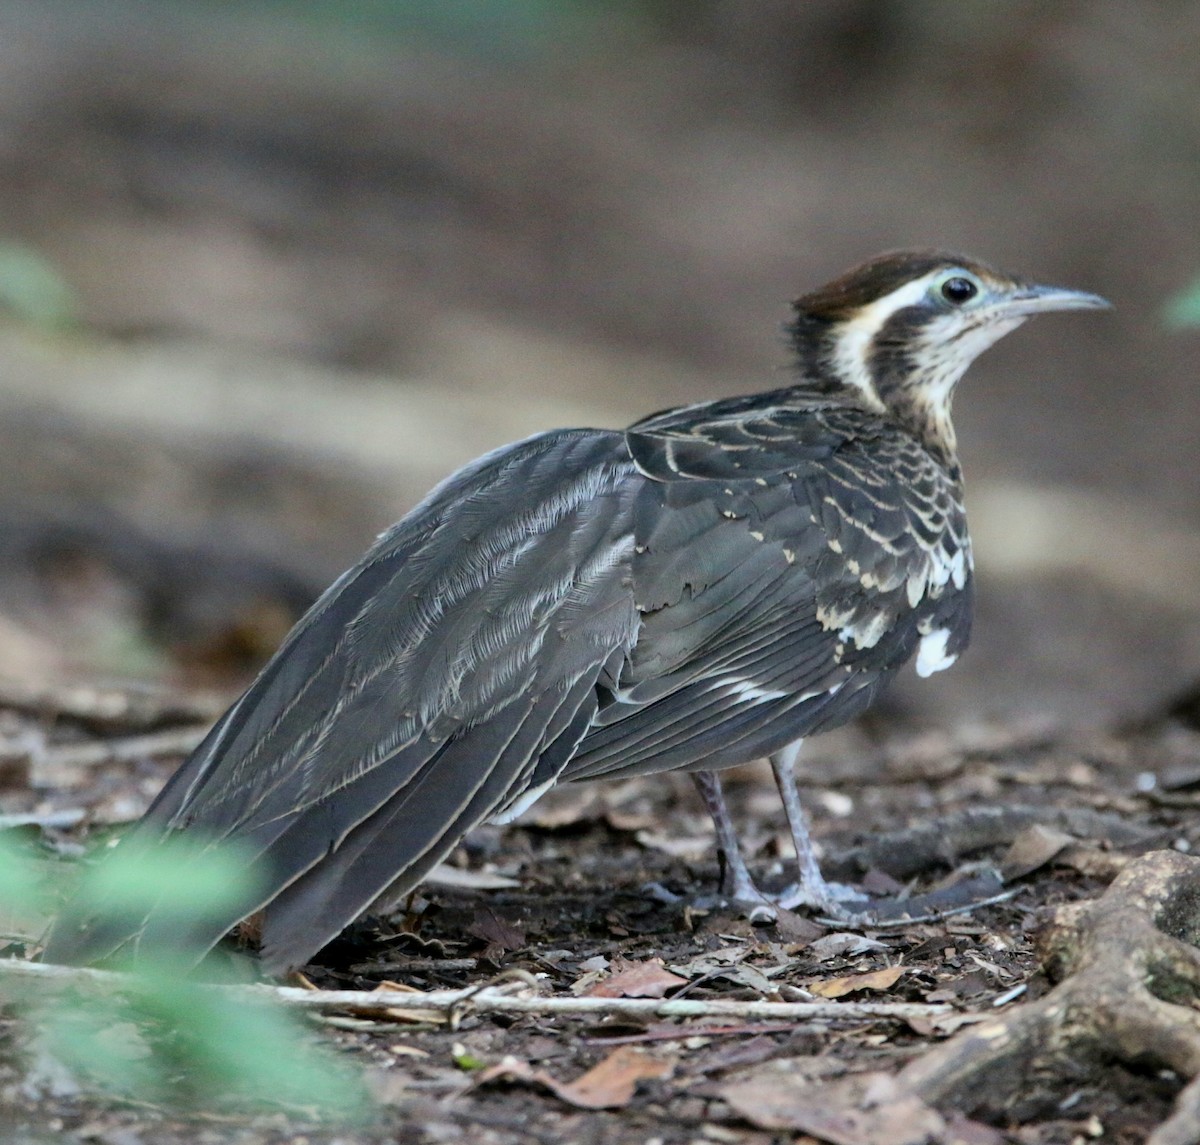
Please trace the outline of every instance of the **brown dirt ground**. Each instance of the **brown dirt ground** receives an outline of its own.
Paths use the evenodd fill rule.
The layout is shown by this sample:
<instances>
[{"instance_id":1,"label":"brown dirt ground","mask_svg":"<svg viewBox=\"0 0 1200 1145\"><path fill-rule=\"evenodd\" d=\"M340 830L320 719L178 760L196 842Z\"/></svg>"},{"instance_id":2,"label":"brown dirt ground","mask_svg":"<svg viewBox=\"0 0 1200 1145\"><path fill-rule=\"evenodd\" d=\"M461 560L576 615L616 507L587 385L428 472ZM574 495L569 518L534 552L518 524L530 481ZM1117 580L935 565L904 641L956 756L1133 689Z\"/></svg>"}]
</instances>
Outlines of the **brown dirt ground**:
<instances>
[{"instance_id":1,"label":"brown dirt ground","mask_svg":"<svg viewBox=\"0 0 1200 1145\"><path fill-rule=\"evenodd\" d=\"M669 779L566 789L539 806L517 827L481 830L454 857L454 864L514 876L518 889L457 891L429 887L405 915L361 924L325 951L306 973L319 986L370 989L384 979L424 990L485 982L514 968L535 974L547 992L569 994L589 972L600 981L626 964L658 959L690 981L684 989L691 999L777 997L831 978L897 966L904 971L886 991L850 993L846 1000L948 1001L956 1011L994 1013L997 1001L1027 985L1015 1006L1047 989L1030 941L1049 906L1099 893L1104 883L1073 865L1045 863L1015 883L1014 899L962 916L870 934L883 945L865 954L824 957L810 945L820 930L791 915L776 925L752 926L723 909L696 909L718 876L703 814L686 780ZM376 1121L353 1131L315 1123L293 1110L253 1115L215 1108L195 1116L78 1093L54 1096L25 1087L19 1028L10 1009L3 1018L0 1087L10 1108L7 1140L93 1142L430 1142L466 1138L479 1142L761 1141L789 1139L751 1127L721 1096L723 1086L752 1077L831 1078L865 1070L893 1071L943 1034L919 1023L846 1021L795 1024L698 1020L602 1021L559 1017L467 1015L457 1027L369 1020L322 1020L321 1036L366 1070L380 1105ZM1071 830L1093 849L1131 854L1161 846L1196 847L1200 734L1184 722L1165 722L1122 735L1011 727L973 728L942 736L874 738L862 729L820 742L804 776L829 871L882 887L892 873L920 888L1002 856L1012 835L1035 820ZM0 712L6 742L38 735L48 747L40 763L7 769L0 814L82 809L97 823L136 815L176 761L142 759L86 765L53 762L59 747L111 740L116 732L10 709ZM1031 1103L1020 1100L996 1128L963 1121L958 1130L963 1141L1068 1142L1103 1133L1105 1141L1136 1142L1166 1115L1180 1082L1168 1076L1113 1068ZM567 1083L620 1046L635 1046L668 1066L664 1077L643 1081L627 1105L604 1111L581 1111L536 1085L491 1080L455 1064L465 1056L491 1067L509 1055ZM762 773L748 768L732 784L735 812L759 874L778 874L783 818ZM993 827L964 827L963 812L1007 808ZM61 852L80 837L78 830L45 832ZM927 862L920 840L937 839L944 862ZM649 883L680 897L676 903L645 893Z\"/></svg>"}]
</instances>

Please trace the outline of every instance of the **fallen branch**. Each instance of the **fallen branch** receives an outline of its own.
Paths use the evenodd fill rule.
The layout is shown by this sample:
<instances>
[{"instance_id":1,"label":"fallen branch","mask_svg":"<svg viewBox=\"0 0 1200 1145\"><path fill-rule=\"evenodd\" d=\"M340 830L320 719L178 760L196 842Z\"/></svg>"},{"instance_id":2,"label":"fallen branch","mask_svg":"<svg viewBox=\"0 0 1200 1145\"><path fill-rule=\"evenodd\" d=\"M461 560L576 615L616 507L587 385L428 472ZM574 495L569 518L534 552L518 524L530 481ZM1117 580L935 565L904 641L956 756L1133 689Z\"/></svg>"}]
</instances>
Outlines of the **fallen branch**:
<instances>
[{"instance_id":1,"label":"fallen branch","mask_svg":"<svg viewBox=\"0 0 1200 1145\"><path fill-rule=\"evenodd\" d=\"M55 829L66 829L76 826L86 818L87 812L81 808L66 808L39 813L24 813L0 814L0 831L32 826Z\"/></svg>"},{"instance_id":2,"label":"fallen branch","mask_svg":"<svg viewBox=\"0 0 1200 1145\"><path fill-rule=\"evenodd\" d=\"M184 694L149 688L108 689L85 685L77 686L34 685L11 679L0 679L0 707L39 717L61 718L108 730L146 730L167 725L211 723L220 715L227 702L217 696Z\"/></svg>"},{"instance_id":3,"label":"fallen branch","mask_svg":"<svg viewBox=\"0 0 1200 1145\"><path fill-rule=\"evenodd\" d=\"M615 1015L628 1018L684 1018L707 1017L809 1021L905 1020L940 1016L952 1010L949 1005L875 1002L794 1002L546 996L531 993L528 981L425 992L383 989L369 991L309 989L274 985L227 986L205 985L208 989L252 1000L273 1000L294 1009L402 1016L438 1015L453 1020L469 1012L580 1016ZM44 988L114 991L129 985L134 977L127 973L0 959L0 996L8 983L23 993L33 981Z\"/></svg>"},{"instance_id":4,"label":"fallen branch","mask_svg":"<svg viewBox=\"0 0 1200 1145\"><path fill-rule=\"evenodd\" d=\"M131 763L146 759L152 759L189 754L201 741L209 730L206 726L181 728L96 742L45 747L36 757L38 768L75 767L95 767L115 763Z\"/></svg>"},{"instance_id":5,"label":"fallen branch","mask_svg":"<svg viewBox=\"0 0 1200 1145\"><path fill-rule=\"evenodd\" d=\"M865 844L831 856L822 866L828 874L840 878L857 878L875 867L902 881L940 866L954 867L962 856L1010 844L1023 830L1037 823L1080 838L1106 840L1118 846L1144 845L1158 834L1115 816L1084 808L1020 805L973 807L937 818L911 828L878 834Z\"/></svg>"}]
</instances>

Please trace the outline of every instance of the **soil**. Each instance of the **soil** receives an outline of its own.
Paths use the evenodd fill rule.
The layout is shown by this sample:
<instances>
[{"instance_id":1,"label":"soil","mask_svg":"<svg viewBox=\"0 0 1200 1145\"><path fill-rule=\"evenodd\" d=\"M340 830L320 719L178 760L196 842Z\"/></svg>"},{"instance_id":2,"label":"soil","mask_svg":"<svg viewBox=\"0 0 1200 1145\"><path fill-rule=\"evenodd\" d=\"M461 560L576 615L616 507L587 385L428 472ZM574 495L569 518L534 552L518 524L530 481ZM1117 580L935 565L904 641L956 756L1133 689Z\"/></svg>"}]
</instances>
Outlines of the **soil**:
<instances>
[{"instance_id":1,"label":"soil","mask_svg":"<svg viewBox=\"0 0 1200 1145\"><path fill-rule=\"evenodd\" d=\"M1164 847L1186 851L1200 844L1194 784L1200 777L1200 730L1167 720L1119 735L994 726L941 737L869 739L861 730L819 740L802 776L829 871L881 892L906 882L916 892L995 863L1010 874L1010 900L939 920L865 932L869 949L818 941L832 931L786 911L775 924L753 925L711 899L718 876L709 826L688 781L676 777L567 788L548 797L513 828L482 828L452 858L454 867L518 884L496 890L425 888L402 913L357 924L303 971L314 986L368 990L385 981L424 991L488 983L519 971L535 977L542 993L571 996L636 967L675 974L668 993L697 1000L807 997L833 980L899 967L843 994L846 1001L947 1003L953 1015L1000 1016L1042 996L1050 986L1034 941L1053 907L1097 896L1125 857ZM895 1071L950 1035L955 1019L793 1021L611 1018L471 1014L452 1025L335 1016L319 1019L319 1036L366 1072L378 1107L366 1125L351 1129L314 1122L300 1110L240 1111L234 1106L187 1113L101 1098L84 1087L54 1093L29 1079L19 1023L11 1010L3 1025L5 1051L0 1081L10 1113L7 1140L102 1142L352 1142L474 1140L491 1142L768 1141L777 1131L748 1122L738 1087L766 1082L789 1094L800 1083ZM136 815L175 762L124 751L131 729L31 713L12 698L2 718L7 744L37 740L43 747L26 769L10 767L0 811L53 821L71 809L85 812L84 824L43 829L45 845L62 856L104 821ZM1111 1066L1075 1078L1049 1078L1019 1094L994 1094L987 1124L968 1105L943 1141L1051 1143L1103 1135L1106 1141L1140 1142L1167 1114L1184 1080L1161 1070ZM736 819L765 883L786 878L783 818L764 773L751 767L730 783ZM621 1047L638 1048L642 1080L614 1109L579 1109L536 1075L567 1086ZM114 748L108 761L67 767L85 744ZM1037 840L1067 828L1070 847L1040 849ZM939 849L915 845L936 836Z\"/></svg>"}]
</instances>

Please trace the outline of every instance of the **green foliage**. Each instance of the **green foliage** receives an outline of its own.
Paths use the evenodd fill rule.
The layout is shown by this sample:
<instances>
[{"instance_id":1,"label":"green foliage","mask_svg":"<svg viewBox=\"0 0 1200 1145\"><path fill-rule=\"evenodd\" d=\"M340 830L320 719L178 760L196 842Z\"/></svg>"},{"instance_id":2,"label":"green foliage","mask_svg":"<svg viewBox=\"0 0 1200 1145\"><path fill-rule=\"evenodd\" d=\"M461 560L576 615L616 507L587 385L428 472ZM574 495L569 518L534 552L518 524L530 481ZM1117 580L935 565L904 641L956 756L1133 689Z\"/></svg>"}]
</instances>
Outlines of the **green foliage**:
<instances>
[{"instance_id":1,"label":"green foliage","mask_svg":"<svg viewBox=\"0 0 1200 1145\"><path fill-rule=\"evenodd\" d=\"M123 1098L186 1107L234 1104L238 1107L299 1109L314 1116L361 1121L372 1109L361 1079L346 1063L312 1040L310 1032L280 1005L186 979L170 955L142 954L118 989L83 982L68 992L28 993L24 1006L38 1052L65 1066L81 1086ZM173 845L161 848L118 847L81 880L81 892L105 909L143 917L152 907L171 924L186 929L206 914L246 895L245 864L228 852ZM31 859L0 839L0 903L43 908L52 892L43 873Z\"/></svg>"},{"instance_id":2,"label":"green foliage","mask_svg":"<svg viewBox=\"0 0 1200 1145\"><path fill-rule=\"evenodd\" d=\"M19 243L0 242L0 307L33 324L49 328L59 328L71 325L75 320L77 305L73 291L48 259L34 249Z\"/></svg>"},{"instance_id":3,"label":"green foliage","mask_svg":"<svg viewBox=\"0 0 1200 1145\"><path fill-rule=\"evenodd\" d=\"M0 834L0 902L5 908L27 910L37 909L44 901L46 893L41 876L27 855Z\"/></svg>"},{"instance_id":4,"label":"green foliage","mask_svg":"<svg viewBox=\"0 0 1200 1145\"><path fill-rule=\"evenodd\" d=\"M1169 328L1180 329L1200 327L1200 278L1197 278L1186 288L1169 299L1164 310L1164 321Z\"/></svg>"},{"instance_id":5,"label":"green foliage","mask_svg":"<svg viewBox=\"0 0 1200 1145\"><path fill-rule=\"evenodd\" d=\"M239 1106L291 1108L338 1119L358 1119L370 1109L361 1080L345 1064L311 1041L311 1035L277 1005L230 995L217 987L197 985L172 975L138 970L119 996L104 998L81 996L62 998L41 1008L40 1046L81 1080L113 1095L185 1107L209 1107L230 1101Z\"/></svg>"},{"instance_id":6,"label":"green foliage","mask_svg":"<svg viewBox=\"0 0 1200 1145\"><path fill-rule=\"evenodd\" d=\"M168 838L144 845L131 837L86 871L76 894L80 900L95 905L95 914L111 921L117 929L138 930L143 919L153 910L157 933L182 935L195 927L204 928L209 919L219 923L256 895L257 888L251 884L247 863L234 847L204 847L182 837ZM151 971L168 969L178 956L158 942L151 954ZM184 953L180 972L185 974L191 962ZM174 945L186 953L187 943L185 938Z\"/></svg>"},{"instance_id":7,"label":"green foliage","mask_svg":"<svg viewBox=\"0 0 1200 1145\"><path fill-rule=\"evenodd\" d=\"M647 23L661 6L661 0L492 0L442 0L433 4L417 0L291 0L206 0L203 5L192 4L192 15L254 17L338 33L358 42L430 42L485 58L521 58L567 47L621 38Z\"/></svg>"}]
</instances>

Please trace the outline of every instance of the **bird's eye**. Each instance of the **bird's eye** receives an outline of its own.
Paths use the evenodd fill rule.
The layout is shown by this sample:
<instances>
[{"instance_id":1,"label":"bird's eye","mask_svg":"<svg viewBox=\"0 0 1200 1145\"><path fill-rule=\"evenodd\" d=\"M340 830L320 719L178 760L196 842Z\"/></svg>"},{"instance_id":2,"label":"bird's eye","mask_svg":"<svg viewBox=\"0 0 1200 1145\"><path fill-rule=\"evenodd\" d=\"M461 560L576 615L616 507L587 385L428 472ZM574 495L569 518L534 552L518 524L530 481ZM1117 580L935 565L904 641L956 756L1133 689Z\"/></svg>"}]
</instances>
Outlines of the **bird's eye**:
<instances>
[{"instance_id":1,"label":"bird's eye","mask_svg":"<svg viewBox=\"0 0 1200 1145\"><path fill-rule=\"evenodd\" d=\"M957 276L948 279L941 285L941 294L946 301L956 306L962 305L974 297L979 292L976 284L968 278Z\"/></svg>"}]
</instances>

